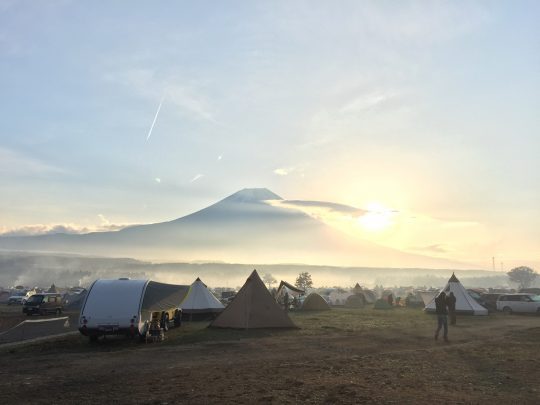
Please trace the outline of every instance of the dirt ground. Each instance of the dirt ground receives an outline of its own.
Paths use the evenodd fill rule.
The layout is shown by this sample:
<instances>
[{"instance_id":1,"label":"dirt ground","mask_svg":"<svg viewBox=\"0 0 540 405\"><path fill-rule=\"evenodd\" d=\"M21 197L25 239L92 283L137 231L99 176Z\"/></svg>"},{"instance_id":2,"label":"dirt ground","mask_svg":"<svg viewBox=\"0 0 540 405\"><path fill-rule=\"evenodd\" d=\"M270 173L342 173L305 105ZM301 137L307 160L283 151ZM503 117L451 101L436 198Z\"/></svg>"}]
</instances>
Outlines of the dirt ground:
<instances>
[{"instance_id":1,"label":"dirt ground","mask_svg":"<svg viewBox=\"0 0 540 405\"><path fill-rule=\"evenodd\" d=\"M401 308L387 311L334 309L330 311L290 314L300 329L245 331L207 329L205 322L187 323L178 329L170 331L166 342L147 345L119 338L91 344L80 335L45 342L0 349L0 390L4 403L146 403L151 404L194 403L400 403L511 403L540 404L540 317L496 314L485 317L459 317L457 326L450 328L450 344L433 340L436 318L416 309Z\"/></svg>"},{"instance_id":2,"label":"dirt ground","mask_svg":"<svg viewBox=\"0 0 540 405\"><path fill-rule=\"evenodd\" d=\"M27 318L22 312L22 305L14 305L0 304L0 332L7 330L23 321Z\"/></svg>"},{"instance_id":3,"label":"dirt ground","mask_svg":"<svg viewBox=\"0 0 540 405\"><path fill-rule=\"evenodd\" d=\"M40 320L56 318L56 314L45 315L47 316L36 315L28 316L22 312L22 305L12 305L0 304L0 334L16 326L26 320ZM64 311L61 316L65 316L69 317L69 331L76 331L77 329L79 314L77 311ZM58 328L51 324L49 328L44 328L43 325L39 328L38 334L35 336L54 334L58 334ZM0 342L3 343L4 334L0 338ZM32 335L31 330L28 336Z\"/></svg>"}]
</instances>

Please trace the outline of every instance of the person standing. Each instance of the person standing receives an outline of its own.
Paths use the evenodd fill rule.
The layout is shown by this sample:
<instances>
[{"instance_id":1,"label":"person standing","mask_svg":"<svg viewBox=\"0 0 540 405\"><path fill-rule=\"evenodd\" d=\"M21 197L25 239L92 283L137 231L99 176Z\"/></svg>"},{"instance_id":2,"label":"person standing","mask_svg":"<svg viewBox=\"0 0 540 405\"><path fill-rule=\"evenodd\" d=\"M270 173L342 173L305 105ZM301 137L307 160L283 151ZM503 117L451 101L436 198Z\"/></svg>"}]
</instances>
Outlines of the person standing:
<instances>
[{"instance_id":1,"label":"person standing","mask_svg":"<svg viewBox=\"0 0 540 405\"><path fill-rule=\"evenodd\" d=\"M289 308L289 296L288 292L285 292L284 299L284 308L285 312L288 312Z\"/></svg>"},{"instance_id":2,"label":"person standing","mask_svg":"<svg viewBox=\"0 0 540 405\"><path fill-rule=\"evenodd\" d=\"M435 302L437 318L437 328L435 334L435 340L438 340L440 330L443 329L443 337L445 342L448 342L448 330L447 313L448 315L446 295L444 291L435 298Z\"/></svg>"},{"instance_id":3,"label":"person standing","mask_svg":"<svg viewBox=\"0 0 540 405\"><path fill-rule=\"evenodd\" d=\"M456 303L456 298L452 291L450 292L446 299L450 321L451 326L452 325L456 325L456 309L455 311Z\"/></svg>"}]
</instances>

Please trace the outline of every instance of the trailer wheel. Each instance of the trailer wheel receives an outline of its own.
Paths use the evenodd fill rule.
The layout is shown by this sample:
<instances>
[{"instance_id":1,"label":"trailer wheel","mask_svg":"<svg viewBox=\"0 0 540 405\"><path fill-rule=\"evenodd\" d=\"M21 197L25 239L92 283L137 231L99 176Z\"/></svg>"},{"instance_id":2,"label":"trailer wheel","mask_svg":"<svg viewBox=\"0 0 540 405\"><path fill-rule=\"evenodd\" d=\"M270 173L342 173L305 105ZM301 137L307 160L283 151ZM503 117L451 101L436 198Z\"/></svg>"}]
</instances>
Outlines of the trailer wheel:
<instances>
[{"instance_id":1,"label":"trailer wheel","mask_svg":"<svg viewBox=\"0 0 540 405\"><path fill-rule=\"evenodd\" d=\"M98 336L96 335L90 335L89 337L89 341L92 343L96 343L98 340Z\"/></svg>"},{"instance_id":2,"label":"trailer wheel","mask_svg":"<svg viewBox=\"0 0 540 405\"><path fill-rule=\"evenodd\" d=\"M60 316L62 312L61 309L58 308L56 311L56 316Z\"/></svg>"}]
</instances>

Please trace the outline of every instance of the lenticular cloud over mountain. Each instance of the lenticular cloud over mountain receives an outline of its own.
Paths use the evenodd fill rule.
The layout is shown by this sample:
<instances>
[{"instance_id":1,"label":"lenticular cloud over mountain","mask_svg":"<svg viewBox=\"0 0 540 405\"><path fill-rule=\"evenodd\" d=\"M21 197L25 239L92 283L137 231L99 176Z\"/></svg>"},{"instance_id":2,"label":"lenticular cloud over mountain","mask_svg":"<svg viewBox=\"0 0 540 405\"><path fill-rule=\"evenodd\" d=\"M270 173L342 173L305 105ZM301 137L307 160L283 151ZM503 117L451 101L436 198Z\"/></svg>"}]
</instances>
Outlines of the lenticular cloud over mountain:
<instances>
[{"instance_id":1,"label":"lenticular cloud over mountain","mask_svg":"<svg viewBox=\"0 0 540 405\"><path fill-rule=\"evenodd\" d=\"M233 263L291 263L369 266L426 267L444 268L451 265L460 269L460 266L445 260L406 253L350 237L307 214L286 204L286 200L266 188L248 188L239 191L210 206L189 215L167 222L132 226L115 232L95 232L79 235L61 233L50 235L15 237L0 237L0 249L12 250L83 254L117 257L127 257L157 261L223 261ZM322 202L312 202L316 204L344 209L342 205ZM284 200L285 204L274 204ZM304 200L301 205L310 204Z\"/></svg>"}]
</instances>

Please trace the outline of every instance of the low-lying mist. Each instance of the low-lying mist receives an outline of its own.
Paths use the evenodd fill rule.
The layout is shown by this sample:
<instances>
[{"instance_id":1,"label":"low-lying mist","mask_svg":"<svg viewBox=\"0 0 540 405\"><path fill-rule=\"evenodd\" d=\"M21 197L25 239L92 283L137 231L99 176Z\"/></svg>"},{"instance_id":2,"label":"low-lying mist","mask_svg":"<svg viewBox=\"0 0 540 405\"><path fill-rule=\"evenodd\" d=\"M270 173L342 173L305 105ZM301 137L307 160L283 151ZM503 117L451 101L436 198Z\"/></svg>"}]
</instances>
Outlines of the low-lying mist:
<instances>
[{"instance_id":1,"label":"low-lying mist","mask_svg":"<svg viewBox=\"0 0 540 405\"><path fill-rule=\"evenodd\" d=\"M154 263L125 258L109 258L66 255L15 253L0 253L0 286L5 288L17 285L32 286L48 286L54 284L60 287L89 286L95 279L124 277L137 278L148 278L158 281L176 284L190 284L199 276L209 287L223 287L236 288L242 286L252 270L256 268L261 276L267 273L271 274L277 281L284 280L294 283L299 273L308 271L311 275L315 287L351 287L357 283L370 289L376 285L392 286L443 287L454 270L446 269L375 268L359 267L316 266L297 264L240 264L218 263ZM455 270L456 275L466 287L495 287L508 286L508 279L505 273L479 270Z\"/></svg>"}]
</instances>

